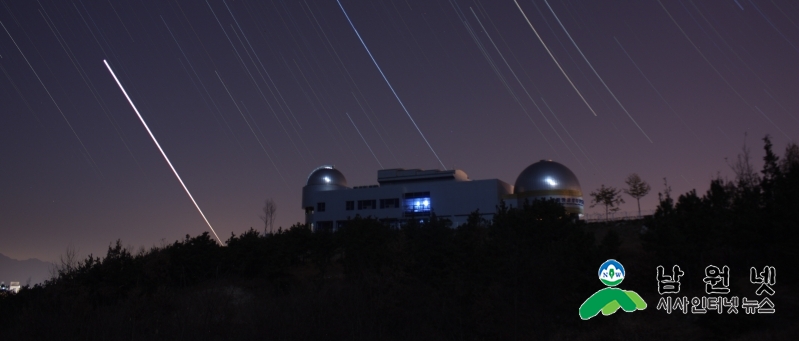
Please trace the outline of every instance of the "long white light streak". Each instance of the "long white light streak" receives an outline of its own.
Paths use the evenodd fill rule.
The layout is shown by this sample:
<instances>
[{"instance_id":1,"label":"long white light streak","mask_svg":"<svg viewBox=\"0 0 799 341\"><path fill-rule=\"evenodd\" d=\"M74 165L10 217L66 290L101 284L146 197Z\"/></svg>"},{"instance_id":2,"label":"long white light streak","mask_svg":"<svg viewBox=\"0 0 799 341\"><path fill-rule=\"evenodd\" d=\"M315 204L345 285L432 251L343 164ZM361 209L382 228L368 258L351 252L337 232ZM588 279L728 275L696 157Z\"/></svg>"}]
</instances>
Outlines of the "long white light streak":
<instances>
[{"instance_id":1,"label":"long white light streak","mask_svg":"<svg viewBox=\"0 0 799 341\"><path fill-rule=\"evenodd\" d=\"M321 114L319 110L313 100L310 96L294 73L292 69L284 57L280 54L282 60L286 68L290 73L297 86L301 91L308 103L316 114L320 121L325 121ZM328 133L331 139L330 140L335 142L336 145L343 154L344 150L341 145L337 139L335 139L334 135L330 129L330 125L326 124L322 124L322 125ZM304 80L307 82L307 80L295 60L293 60ZM311 89L313 92L313 88L309 86ZM337 125L331 124L335 127Z\"/></svg>"},{"instance_id":2,"label":"long white light streak","mask_svg":"<svg viewBox=\"0 0 799 341\"><path fill-rule=\"evenodd\" d=\"M575 140L565 127L558 118L557 116L552 109L548 104L542 96L541 100L556 120L564 130L569 137L589 162L593 165L595 170L596 170L596 166L590 158L581 147L579 143Z\"/></svg>"},{"instance_id":3,"label":"long white light streak","mask_svg":"<svg viewBox=\"0 0 799 341\"><path fill-rule=\"evenodd\" d=\"M775 26L773 22L763 13L755 3L750 0L748 1L769 24L792 48L798 52L799 52L799 49L784 35L780 29Z\"/></svg>"},{"instance_id":4,"label":"long white light streak","mask_svg":"<svg viewBox=\"0 0 799 341\"><path fill-rule=\"evenodd\" d=\"M382 135L374 124L373 122L367 113L365 109L358 99L356 95L352 92L351 93L364 114L378 135L397 164L400 164L393 152L388 145Z\"/></svg>"},{"instance_id":5,"label":"long white light streak","mask_svg":"<svg viewBox=\"0 0 799 341\"><path fill-rule=\"evenodd\" d=\"M718 126L717 127L722 134L724 135L728 142L728 143L733 144L733 142L727 134Z\"/></svg>"},{"instance_id":6,"label":"long white light streak","mask_svg":"<svg viewBox=\"0 0 799 341\"><path fill-rule=\"evenodd\" d=\"M368 48L359 33L350 19L342 4L337 0L337 2L348 21L351 26L367 52L380 73L403 109L431 151L445 170L448 170L444 164L441 160L412 117L395 91L385 75Z\"/></svg>"},{"instance_id":7,"label":"long white light streak","mask_svg":"<svg viewBox=\"0 0 799 341\"><path fill-rule=\"evenodd\" d=\"M466 19L465 15L462 16L462 14L455 4L451 2L457 13L461 19L467 31L473 39L478 48L481 52L502 84L503 84L510 95L517 103L533 125L542 137L552 149L555 154L560 158L559 154L550 141L546 137L530 115L521 101L512 89L505 78L501 73L493 60L477 36L475 32L471 27Z\"/></svg>"},{"instance_id":8,"label":"long white light streak","mask_svg":"<svg viewBox=\"0 0 799 341\"><path fill-rule=\"evenodd\" d=\"M352 119L348 113L345 113L355 128L358 133L377 162L380 165L381 169L385 169L385 168L382 164L377 157L364 137L359 130L357 126Z\"/></svg>"},{"instance_id":9,"label":"long white light streak","mask_svg":"<svg viewBox=\"0 0 799 341\"><path fill-rule=\"evenodd\" d=\"M556 135L581 166L585 169L585 168L562 137L561 136L546 116L537 103L532 97L513 69L507 61L499 48L491 37L474 10L470 6L470 10L485 34L514 78L525 93L530 101L532 102L541 115L551 128ZM565 127L561 125L566 132L568 133Z\"/></svg>"},{"instance_id":10,"label":"long white light streak","mask_svg":"<svg viewBox=\"0 0 799 341\"><path fill-rule=\"evenodd\" d=\"M764 88L764 92L777 104L792 118L798 122L799 122L795 116L788 110L773 96Z\"/></svg>"},{"instance_id":11,"label":"long white light streak","mask_svg":"<svg viewBox=\"0 0 799 341\"><path fill-rule=\"evenodd\" d=\"M219 237L204 214L174 167L148 126L129 96L123 86L106 60L102 60L128 101L152 139L173 172L203 218L220 244L220 245L224 245L224 244Z\"/></svg>"},{"instance_id":12,"label":"long white light streak","mask_svg":"<svg viewBox=\"0 0 799 341\"><path fill-rule=\"evenodd\" d=\"M264 71L269 79L270 82L279 96L283 103L285 107L291 114L298 126L302 129L301 125L297 120L293 112L290 108L273 80L258 56L254 48L247 37L227 3L223 0L223 4L225 5L231 16L241 32L245 40L253 52L253 54L258 61ZM256 69L264 82L266 85L266 83L256 65ZM280 102L278 102L278 106L280 106ZM272 94L274 98L274 93L272 93ZM247 51L246 48L245 46L245 51ZM271 93L271 87L270 90Z\"/></svg>"},{"instance_id":13,"label":"long white light streak","mask_svg":"<svg viewBox=\"0 0 799 341\"><path fill-rule=\"evenodd\" d=\"M292 145L303 160L305 159L282 122L278 117L277 114L263 92L252 74L247 66L244 62L235 45L226 30L225 30L215 12L208 1L206 0L206 3L211 11L225 36L231 45L238 59L242 60L242 66L249 76L264 101L270 109ZM289 123L293 129L293 124L291 124L291 120L289 118ZM298 134L301 139L302 136Z\"/></svg>"},{"instance_id":14,"label":"long white light streak","mask_svg":"<svg viewBox=\"0 0 799 341\"><path fill-rule=\"evenodd\" d=\"M109 0L108 1L109 5L112 9L122 26L125 30L133 42L135 42L134 38L132 36L121 18L115 9L111 1Z\"/></svg>"},{"instance_id":15,"label":"long white light streak","mask_svg":"<svg viewBox=\"0 0 799 341\"><path fill-rule=\"evenodd\" d=\"M347 142L338 126L331 116L327 109L325 108L325 104L315 90L311 83L305 75L302 69L299 65L296 60L293 60L294 63L306 84L311 91L319 105L321 109L326 115L330 121L334 129L337 131L345 145L349 150L352 156L355 157L355 154L352 148ZM316 106L312 104L314 107Z\"/></svg>"},{"instance_id":16,"label":"long white light streak","mask_svg":"<svg viewBox=\"0 0 799 341\"><path fill-rule=\"evenodd\" d=\"M162 15L160 16L164 24L187 63L197 79L202 88L216 110L220 117L227 127L238 146L243 149L236 135L232 129L219 108L213 98L210 94L199 75L196 71L192 64L190 60L187 56L166 22ZM202 94L201 92L199 97L201 97L211 113L216 118ZM189 78L194 82L189 74Z\"/></svg>"},{"instance_id":17,"label":"long white light streak","mask_svg":"<svg viewBox=\"0 0 799 341\"><path fill-rule=\"evenodd\" d=\"M365 103L374 117L381 129L385 130L378 116L375 114L366 98L357 83L349 72L345 64L340 57L334 45L330 40L321 24L320 24L313 11L306 1L304 1L305 5L308 9L308 13L318 28L318 32L323 36L333 54L339 62L338 66L342 69L356 90L364 100ZM367 118L374 129L383 142L386 147L391 154L397 164L399 164L399 162L391 149L385 141L383 136L374 123L367 112L353 92L353 95Z\"/></svg>"},{"instance_id":18,"label":"long white light streak","mask_svg":"<svg viewBox=\"0 0 799 341\"><path fill-rule=\"evenodd\" d=\"M310 20L311 18L319 29L317 35L321 33L321 37L325 38L327 42L327 46L339 62L336 66L343 70L347 77L355 88L355 89L361 96L370 112L374 115L374 119L383 131L385 132L386 129L378 116L374 112L374 111L358 85L352 77L352 76L336 50L336 46L333 44L322 26L307 1L303 0L303 1L308 9L306 16ZM377 128L364 107L360 102L356 96L355 100L361 108L364 114L371 124L377 134L386 146L386 147L396 163L400 164L394 153L383 138L383 134Z\"/></svg>"},{"instance_id":19,"label":"long white light streak","mask_svg":"<svg viewBox=\"0 0 799 341\"><path fill-rule=\"evenodd\" d=\"M268 141L265 136L257 125L256 126L267 144L267 145L272 153L277 154L274 149ZM254 120L248 108L245 104L244 101L240 101L241 104L244 109L247 113L247 114L250 118L250 120L254 122Z\"/></svg>"},{"instance_id":20,"label":"long white light streak","mask_svg":"<svg viewBox=\"0 0 799 341\"><path fill-rule=\"evenodd\" d=\"M217 71L215 73L226 91L245 122L251 131L256 140L259 144L266 155L281 178L288 189L288 185L286 179L285 179L269 153L267 151L243 113L243 112L239 107L236 101L229 90L226 85Z\"/></svg>"},{"instance_id":21,"label":"long white light streak","mask_svg":"<svg viewBox=\"0 0 799 341\"><path fill-rule=\"evenodd\" d=\"M757 106L755 106L753 107L762 114L773 126L785 136L788 141L791 141L791 137L787 134L777 125Z\"/></svg>"},{"instance_id":22,"label":"long white light streak","mask_svg":"<svg viewBox=\"0 0 799 341\"><path fill-rule=\"evenodd\" d=\"M644 73L642 70L632 58L627 51L616 37L614 35L614 39L628 58L636 68L642 76L648 83L652 89L656 92L659 97L668 107L672 112L678 119L689 131L693 135L697 138L703 146L706 146L704 142L690 127L683 119L674 109L661 93Z\"/></svg>"},{"instance_id":23,"label":"long white light streak","mask_svg":"<svg viewBox=\"0 0 799 341\"><path fill-rule=\"evenodd\" d=\"M659 4L664 10L675 25L694 48L697 52L708 64L711 68L725 83L746 105L752 109L754 108L732 85L716 68L699 48L694 43L683 29L677 22L660 0L657 0Z\"/></svg>"},{"instance_id":24,"label":"long white light streak","mask_svg":"<svg viewBox=\"0 0 799 341\"><path fill-rule=\"evenodd\" d=\"M38 74L30 63L10 33L0 20L0 26L2 26L28 65L31 70L34 74L39 82L42 86L61 115L69 127L80 144L93 165L96 171L102 176L102 174L99 170L99 168L89 152L62 110L53 97L41 79Z\"/></svg>"},{"instance_id":25,"label":"long white light streak","mask_svg":"<svg viewBox=\"0 0 799 341\"><path fill-rule=\"evenodd\" d=\"M571 36L561 21L547 1L545 0L545 4L546 4L557 21L567 35L570 40L578 51L597 77L601 82L606 89L611 95L617 103L642 133L649 141L650 143L654 143L631 115L615 95L601 77L584 54L576 43Z\"/></svg>"},{"instance_id":26,"label":"long white light streak","mask_svg":"<svg viewBox=\"0 0 799 341\"><path fill-rule=\"evenodd\" d=\"M595 116L597 116L596 112L593 109L587 102L570 78L549 49L520 6L517 0L514 0L518 8L525 19L529 25L552 59L555 63L582 100Z\"/></svg>"},{"instance_id":27,"label":"long white light streak","mask_svg":"<svg viewBox=\"0 0 799 341\"><path fill-rule=\"evenodd\" d=\"M718 31L712 23L711 21L706 18L699 7L691 1L689 2L700 16L713 31L716 35L722 42L735 56L750 72L753 76L754 75L764 86L769 87L759 74L752 69L749 65L735 50Z\"/></svg>"},{"instance_id":28,"label":"long white light streak","mask_svg":"<svg viewBox=\"0 0 799 341\"><path fill-rule=\"evenodd\" d=\"M252 121L252 125L255 125L259 132L261 132L261 136L266 140L265 136L262 132L260 128L251 115L250 116L250 121ZM247 69L246 65L244 61L239 54L236 54L237 58L240 63L248 73L251 72ZM306 162L305 158L300 151L296 146L296 144L294 145L299 155L303 162ZM310 150L304 142L302 142L306 149L310 154ZM295 130L297 129L292 126L296 133L297 131ZM254 81L255 82L254 78L250 78ZM231 29L233 29L232 25L231 24ZM257 85L256 83L256 87L258 87ZM270 108L271 110L271 106L270 104ZM242 117L244 117L243 115L242 113ZM267 143L268 145L268 140Z\"/></svg>"},{"instance_id":29,"label":"long white light streak","mask_svg":"<svg viewBox=\"0 0 799 341\"><path fill-rule=\"evenodd\" d=\"M127 142L121 132L117 123L110 114L108 108L91 80L74 54L54 22L47 13L43 7L39 12L47 25L56 38L63 50L96 101L104 114L112 126L126 149L143 175L144 171L133 153L129 147Z\"/></svg>"}]
</instances>

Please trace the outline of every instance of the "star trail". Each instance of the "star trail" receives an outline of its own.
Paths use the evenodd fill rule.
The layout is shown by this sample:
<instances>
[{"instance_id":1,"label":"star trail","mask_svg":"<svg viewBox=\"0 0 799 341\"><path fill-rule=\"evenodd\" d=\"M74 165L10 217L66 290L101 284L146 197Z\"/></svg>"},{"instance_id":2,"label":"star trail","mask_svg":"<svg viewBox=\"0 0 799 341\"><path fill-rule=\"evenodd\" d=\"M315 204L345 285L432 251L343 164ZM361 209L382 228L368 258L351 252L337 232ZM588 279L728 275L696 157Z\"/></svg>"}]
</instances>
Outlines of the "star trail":
<instances>
[{"instance_id":1,"label":"star trail","mask_svg":"<svg viewBox=\"0 0 799 341\"><path fill-rule=\"evenodd\" d=\"M799 3L792 1L637 1L601 2L582 0L439 0L167 1L0 0L0 222L0 253L16 259L54 260L71 244L81 255L100 254L116 239L133 247L158 245L211 230L219 241L263 224L258 217L266 197L277 203L276 225L285 228L304 220L299 197L309 173L320 165L335 165L353 186L376 184L376 171L383 168L463 169L471 179L497 178L512 184L521 169L541 159L553 159L575 171L585 194L603 185L623 187L626 174L637 173L652 186L652 192L641 200L642 211L654 209L666 178L674 193L705 192L710 178L734 176L725 160L735 160L745 143L751 150L755 169L763 165L760 139L769 134L779 154L799 137L799 49ZM120 87L102 63L112 65ZM631 199L621 211L637 211ZM143 120L130 111L134 100ZM152 138L141 129L145 119ZM119 94L123 86L132 103Z\"/></svg>"}]
</instances>

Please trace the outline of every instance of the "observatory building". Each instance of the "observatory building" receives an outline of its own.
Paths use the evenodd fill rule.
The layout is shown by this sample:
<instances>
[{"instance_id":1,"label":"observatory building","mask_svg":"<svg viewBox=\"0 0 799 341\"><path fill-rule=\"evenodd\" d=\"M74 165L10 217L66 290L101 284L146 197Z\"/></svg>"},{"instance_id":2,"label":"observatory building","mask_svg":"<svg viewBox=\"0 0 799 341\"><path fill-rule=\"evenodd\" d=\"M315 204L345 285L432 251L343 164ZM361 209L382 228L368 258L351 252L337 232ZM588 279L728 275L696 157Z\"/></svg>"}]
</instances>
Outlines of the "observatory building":
<instances>
[{"instance_id":1,"label":"observatory building","mask_svg":"<svg viewBox=\"0 0 799 341\"><path fill-rule=\"evenodd\" d=\"M427 221L434 212L437 217L451 220L455 226L465 223L469 215L477 209L484 218L491 220L497 207L503 199L509 207L519 207L527 201L538 199L553 199L561 203L569 213L582 218L584 202L579 182L573 172L562 164L549 160L542 160L525 168L512 185L497 179L471 180L463 170L384 169L377 172L377 185L349 187L345 176L332 166L320 166L310 173L302 194L302 207L305 212L305 222L315 230L337 229L356 216L376 218L393 226L399 226L410 220Z\"/></svg>"}]
</instances>

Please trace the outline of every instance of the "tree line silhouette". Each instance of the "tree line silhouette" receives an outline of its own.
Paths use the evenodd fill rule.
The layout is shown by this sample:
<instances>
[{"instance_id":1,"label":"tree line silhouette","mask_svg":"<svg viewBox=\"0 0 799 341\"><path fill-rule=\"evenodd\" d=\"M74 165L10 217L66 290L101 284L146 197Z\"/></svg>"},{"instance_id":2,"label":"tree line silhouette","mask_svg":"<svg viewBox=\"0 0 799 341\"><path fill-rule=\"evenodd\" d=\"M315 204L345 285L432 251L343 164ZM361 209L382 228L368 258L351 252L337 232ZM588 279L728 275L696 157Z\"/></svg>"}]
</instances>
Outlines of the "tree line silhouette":
<instances>
[{"instance_id":1,"label":"tree line silhouette","mask_svg":"<svg viewBox=\"0 0 799 341\"><path fill-rule=\"evenodd\" d=\"M791 144L782 159L772 152L770 139L765 138L766 159L762 175L738 172L735 180L714 179L707 193L700 198L694 190L673 199L668 187L661 193L656 215L631 223L636 233L624 234L621 227L608 224L585 224L570 217L558 202L537 200L514 209L501 204L490 222L474 211L466 224L453 228L448 220L433 217L425 223L410 222L398 230L371 218L357 217L338 230L314 232L302 224L264 234L252 229L237 236L232 234L223 248L206 233L147 250L132 251L123 247L120 240L110 246L104 258L93 256L60 264L53 278L42 285L24 288L19 294L0 296L0 336L30 339L219 339L264 338L282 340L311 339L386 339L451 340L628 337L674 336L689 331L703 336L769 332L797 314L788 302L775 299L782 314L771 319L743 316L701 316L697 322L656 311L655 266L678 264L688 273L700 274L708 264L729 265L734 275L743 278L749 266L774 265L780 272L778 288L794 287L799 210L799 149ZM625 317L623 313L581 322L577 310L581 303L601 286L595 273L604 259L622 257L629 273L624 288L638 291L651 308ZM645 246L640 250L620 252L620 245L639 242ZM701 279L693 278L701 284L684 284L687 294L702 291ZM598 242L594 236L599 228L610 230ZM637 233L643 223L647 233ZM745 284L737 283L730 288L742 288Z\"/></svg>"}]
</instances>

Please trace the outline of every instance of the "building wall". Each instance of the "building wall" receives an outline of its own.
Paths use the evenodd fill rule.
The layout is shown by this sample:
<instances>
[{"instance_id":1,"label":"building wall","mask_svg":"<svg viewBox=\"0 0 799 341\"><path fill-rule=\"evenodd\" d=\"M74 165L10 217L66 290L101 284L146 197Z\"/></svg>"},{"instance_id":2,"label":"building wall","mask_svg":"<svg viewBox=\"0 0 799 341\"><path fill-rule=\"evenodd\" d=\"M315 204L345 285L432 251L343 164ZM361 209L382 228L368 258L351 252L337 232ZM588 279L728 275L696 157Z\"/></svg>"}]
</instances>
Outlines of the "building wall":
<instances>
[{"instance_id":1,"label":"building wall","mask_svg":"<svg viewBox=\"0 0 799 341\"><path fill-rule=\"evenodd\" d=\"M470 213L477 210L490 219L501 199L512 192L511 186L497 179L462 181L449 180L439 181L409 182L362 188L345 188L322 191L303 190L303 204L306 208L312 205L314 212L306 214L306 223L311 224L316 229L321 226L334 228L339 226L339 222L343 222L356 216L393 220L397 223L411 219L425 219L430 216L426 211L406 215L406 205L405 194L429 192L429 209L439 217L450 219L456 226L465 222ZM399 199L399 208L380 208L380 199ZM358 209L358 200L375 200L375 207L368 209ZM352 210L347 210L347 201L353 201L354 206ZM324 211L319 212L319 203L324 203Z\"/></svg>"},{"instance_id":2,"label":"building wall","mask_svg":"<svg viewBox=\"0 0 799 341\"><path fill-rule=\"evenodd\" d=\"M532 191L527 193L506 195L504 199L508 207L522 207L526 201L531 203L535 200L555 200L563 205L567 213L578 215L580 219L582 219L584 208L584 200L579 192L560 190L555 190L553 191Z\"/></svg>"}]
</instances>

